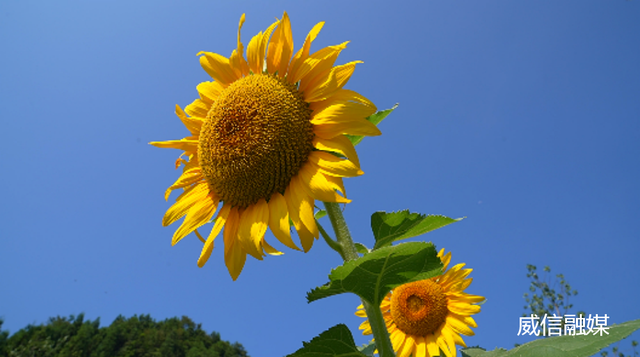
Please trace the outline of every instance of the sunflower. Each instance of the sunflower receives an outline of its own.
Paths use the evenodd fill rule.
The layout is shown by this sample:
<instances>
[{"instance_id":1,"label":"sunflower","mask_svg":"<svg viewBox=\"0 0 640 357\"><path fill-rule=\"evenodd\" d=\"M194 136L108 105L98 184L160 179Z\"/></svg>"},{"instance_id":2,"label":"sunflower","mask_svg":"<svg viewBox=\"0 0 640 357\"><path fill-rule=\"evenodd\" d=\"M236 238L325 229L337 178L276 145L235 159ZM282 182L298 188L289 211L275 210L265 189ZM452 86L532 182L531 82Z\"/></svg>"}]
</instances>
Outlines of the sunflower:
<instances>
[{"instance_id":1,"label":"sunflower","mask_svg":"<svg viewBox=\"0 0 640 357\"><path fill-rule=\"evenodd\" d=\"M467 277L473 269L462 269L464 263L459 264L446 271L451 259L451 253L444 254L444 248L438 254L444 265L442 275L430 279L418 281L402 285L394 289L385 297L380 306L383 314L393 347L399 357L408 357L439 356L441 349L447 357L456 356L457 352L455 345L467 347L459 334L471 336L475 334L469 327L478 327L471 315L481 312L477 303L484 301L484 297L463 292L473 280ZM359 325L364 335L373 334L368 320ZM366 314L361 304L355 315L366 318Z\"/></svg>"},{"instance_id":2,"label":"sunflower","mask_svg":"<svg viewBox=\"0 0 640 357\"><path fill-rule=\"evenodd\" d=\"M342 178L363 175L354 146L344 134L373 136L381 134L376 126L364 119L376 111L375 105L360 94L343 88L360 61L334 66L336 59L347 43L326 47L310 55L310 46L325 23L321 22L311 29L302 46L294 55L290 21L286 11L282 18L252 38L247 47L246 60L239 34L246 17L243 13L239 22L237 46L229 58L210 52L199 52L200 64L213 80L197 85L199 98L183 109L176 105L176 113L191 134L183 139L149 143L157 147L184 150L176 162L176 169L183 165L181 177L165 191L165 200L175 188L184 190L164 216L162 225L167 226L185 217L172 239L173 246L193 231L204 244L197 263L201 268L210 257L216 237L223 231L225 263L233 280L237 279L244 266L248 254L261 261L266 254L277 255L283 254L265 241L265 233L270 228L274 236L287 247L300 250L291 238L291 221L298 234L303 251L307 252L319 235L313 214L314 201L348 203ZM213 226L206 240L196 229L211 221Z\"/></svg>"}]
</instances>

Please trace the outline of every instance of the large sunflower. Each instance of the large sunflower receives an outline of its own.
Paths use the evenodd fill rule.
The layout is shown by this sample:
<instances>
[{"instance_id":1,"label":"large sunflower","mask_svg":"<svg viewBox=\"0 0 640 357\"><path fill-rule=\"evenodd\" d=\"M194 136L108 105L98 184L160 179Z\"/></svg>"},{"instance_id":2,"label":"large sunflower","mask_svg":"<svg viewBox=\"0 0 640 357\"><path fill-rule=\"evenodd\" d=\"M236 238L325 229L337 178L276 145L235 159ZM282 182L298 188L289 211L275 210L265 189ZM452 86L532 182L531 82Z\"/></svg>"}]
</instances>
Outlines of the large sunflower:
<instances>
[{"instance_id":1,"label":"large sunflower","mask_svg":"<svg viewBox=\"0 0 640 357\"><path fill-rule=\"evenodd\" d=\"M472 278L467 278L473 269L462 269L464 263L459 264L446 271L451 259L451 253L444 254L444 248L438 254L444 264L443 272L441 276L402 285L392 290L385 298L380 305L392 343L398 357L409 357L439 356L441 349L447 357L458 355L455 345L467 347L460 335L471 336L475 334L469 327L478 327L471 315L481 312L477 303L484 301L484 297L463 292L472 283ZM368 320L359 325L365 335L372 334L371 326ZM361 304L355 315L366 318L366 314Z\"/></svg>"},{"instance_id":2,"label":"large sunflower","mask_svg":"<svg viewBox=\"0 0 640 357\"><path fill-rule=\"evenodd\" d=\"M302 47L294 54L290 21L286 11L282 18L252 38L248 45L246 59L239 33L246 18L243 13L239 23L237 46L229 58L211 52L199 52L200 63L214 81L200 83L197 88L200 97L183 110L176 105L176 113L192 135L182 139L150 143L156 147L181 149L185 152L176 161L176 168L183 164L183 174L165 192L166 200L173 189L185 190L163 217L163 225L167 226L186 216L173 236L172 245L194 232L204 244L198 263L201 268L210 257L215 239L223 229L225 263L233 280L238 277L244 265L247 253L261 260L265 254L283 254L266 242L264 237L268 227L280 242L293 249L299 250L291 237L290 221L299 235L303 251L308 251L319 234L313 215L314 200L347 203L342 178L362 175L355 148L344 134L373 136L381 134L376 126L364 119L376 111L376 107L362 95L343 88L360 61L334 66L336 59L347 43L326 47L310 55L310 46L325 23L318 23L308 34ZM205 240L196 229L209 222L215 223Z\"/></svg>"}]
</instances>

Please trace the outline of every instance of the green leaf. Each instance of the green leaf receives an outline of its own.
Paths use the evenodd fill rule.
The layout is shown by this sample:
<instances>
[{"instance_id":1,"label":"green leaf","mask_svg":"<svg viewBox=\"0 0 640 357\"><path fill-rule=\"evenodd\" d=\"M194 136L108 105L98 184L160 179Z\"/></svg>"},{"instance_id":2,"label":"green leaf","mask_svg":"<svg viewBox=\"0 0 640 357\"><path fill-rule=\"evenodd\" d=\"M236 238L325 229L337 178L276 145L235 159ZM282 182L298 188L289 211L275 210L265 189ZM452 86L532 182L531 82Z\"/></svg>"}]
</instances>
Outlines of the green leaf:
<instances>
[{"instance_id":1,"label":"green leaf","mask_svg":"<svg viewBox=\"0 0 640 357\"><path fill-rule=\"evenodd\" d=\"M374 357L374 353L376 349L376 346L375 341L370 341L369 343L357 348L359 351L364 354L368 357Z\"/></svg>"},{"instance_id":2,"label":"green leaf","mask_svg":"<svg viewBox=\"0 0 640 357\"><path fill-rule=\"evenodd\" d=\"M388 116L391 112L397 108L399 104L397 102L392 108L377 112L366 118L369 121L377 126L380 122ZM350 135L345 135L351 142L355 146L359 144L363 140L364 136Z\"/></svg>"},{"instance_id":3,"label":"green leaf","mask_svg":"<svg viewBox=\"0 0 640 357\"><path fill-rule=\"evenodd\" d=\"M366 355L358 351L351 333L345 324L339 324L318 335L309 342L303 342L303 347L287 357L327 357L331 356L340 357L367 357Z\"/></svg>"},{"instance_id":4,"label":"green leaf","mask_svg":"<svg viewBox=\"0 0 640 357\"><path fill-rule=\"evenodd\" d=\"M455 219L440 215L426 215L415 213L411 213L407 210L389 213L383 212L377 212L372 215L371 220L371 225L376 241L373 249L375 250L389 245L394 241L410 238L429 232L455 222L462 220L463 218Z\"/></svg>"},{"instance_id":5,"label":"green leaf","mask_svg":"<svg viewBox=\"0 0 640 357\"><path fill-rule=\"evenodd\" d=\"M543 338L527 343L508 351L501 349L497 349L493 351L486 351L478 348L462 349L462 356L467 357L513 357L517 356L528 357L536 357L540 356L551 357L589 357L613 343L625 338L640 327L640 319L630 321L617 325L608 326L609 335L603 334L602 336L598 335L562 336Z\"/></svg>"},{"instance_id":6,"label":"green leaf","mask_svg":"<svg viewBox=\"0 0 640 357\"><path fill-rule=\"evenodd\" d=\"M492 357L503 356L502 353L506 353L508 351L502 348L497 348L493 351L486 351L485 349L477 347L473 347L460 350L462 357L480 357L478 356L487 357Z\"/></svg>"},{"instance_id":7,"label":"green leaf","mask_svg":"<svg viewBox=\"0 0 640 357\"><path fill-rule=\"evenodd\" d=\"M330 282L323 286L315 288L306 295L309 302L334 295L349 292L356 294L373 305L378 306L382 300L390 290L400 285L413 281L426 279L442 274L442 264L436 253L435 247L431 243L419 242L410 242L382 248L371 252L357 259L349 261L331 271L329 276Z\"/></svg>"},{"instance_id":8,"label":"green leaf","mask_svg":"<svg viewBox=\"0 0 640 357\"><path fill-rule=\"evenodd\" d=\"M356 251L361 254L366 254L370 252L370 251L365 245L361 243L355 242L354 244L356 248Z\"/></svg>"}]
</instances>

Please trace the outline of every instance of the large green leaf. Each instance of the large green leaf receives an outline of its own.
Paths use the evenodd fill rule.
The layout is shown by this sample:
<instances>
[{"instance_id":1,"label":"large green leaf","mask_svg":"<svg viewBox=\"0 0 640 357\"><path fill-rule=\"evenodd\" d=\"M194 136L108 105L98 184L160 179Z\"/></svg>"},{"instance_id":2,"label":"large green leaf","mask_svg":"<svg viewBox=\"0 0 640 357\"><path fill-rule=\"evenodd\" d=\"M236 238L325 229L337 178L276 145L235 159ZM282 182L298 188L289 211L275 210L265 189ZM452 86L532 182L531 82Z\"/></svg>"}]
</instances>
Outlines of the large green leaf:
<instances>
[{"instance_id":1,"label":"large green leaf","mask_svg":"<svg viewBox=\"0 0 640 357\"><path fill-rule=\"evenodd\" d=\"M471 348L461 350L463 357L513 357L517 356L526 357L586 357L591 356L611 344L629 336L631 333L640 328L640 319L608 327L609 334L597 335L563 336L543 338L527 343L508 351L501 349L497 349L493 351L485 351L479 348Z\"/></svg>"},{"instance_id":2,"label":"large green leaf","mask_svg":"<svg viewBox=\"0 0 640 357\"><path fill-rule=\"evenodd\" d=\"M287 357L367 357L366 355L358 351L351 333L347 327L343 324L338 324L314 338L309 342L303 342L303 347Z\"/></svg>"},{"instance_id":3,"label":"large green leaf","mask_svg":"<svg viewBox=\"0 0 640 357\"><path fill-rule=\"evenodd\" d=\"M376 126L384 119L394 110L399 106L397 102L392 108L377 112L366 118L369 121L376 125ZM364 136L350 135L345 135L351 142L355 146L363 140Z\"/></svg>"},{"instance_id":4,"label":"large green leaf","mask_svg":"<svg viewBox=\"0 0 640 357\"><path fill-rule=\"evenodd\" d=\"M373 249L378 249L389 245L394 241L414 237L434 230L455 222L462 220L463 218L455 219L440 215L426 215L415 213L411 213L407 210L389 213L383 212L377 212L372 215L371 220L371 225L376 242Z\"/></svg>"},{"instance_id":5,"label":"large green leaf","mask_svg":"<svg viewBox=\"0 0 640 357\"><path fill-rule=\"evenodd\" d=\"M330 282L323 286L315 288L306 295L309 302L330 296L348 292L356 294L373 305L378 306L387 293L392 289L400 285L413 281L427 279L441 274L442 264L436 253L435 247L431 243L419 242L411 242L383 248L370 252L357 259L349 261L331 271L329 276Z\"/></svg>"}]
</instances>

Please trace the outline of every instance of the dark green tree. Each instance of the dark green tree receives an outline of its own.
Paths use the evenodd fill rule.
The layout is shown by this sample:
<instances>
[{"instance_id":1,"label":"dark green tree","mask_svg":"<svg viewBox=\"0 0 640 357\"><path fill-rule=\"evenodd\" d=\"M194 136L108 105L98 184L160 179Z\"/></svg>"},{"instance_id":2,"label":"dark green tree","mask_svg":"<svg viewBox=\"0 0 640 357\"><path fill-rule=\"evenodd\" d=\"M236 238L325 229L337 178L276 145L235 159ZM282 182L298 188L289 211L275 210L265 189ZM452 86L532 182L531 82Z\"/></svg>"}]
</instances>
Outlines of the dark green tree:
<instances>
[{"instance_id":1,"label":"dark green tree","mask_svg":"<svg viewBox=\"0 0 640 357\"><path fill-rule=\"evenodd\" d=\"M32 356L45 357L108 357L115 356L138 357L182 356L189 357L248 357L247 353L242 345L221 340L219 333L215 332L208 334L197 324L187 317L171 318L157 322L148 315L134 316L128 319L119 315L110 326L100 328L99 319L85 321L83 313L76 316L50 318L46 325L29 325L10 336L7 331L0 332L0 355L14 357ZM0 330L3 323L0 319Z\"/></svg>"}]
</instances>

